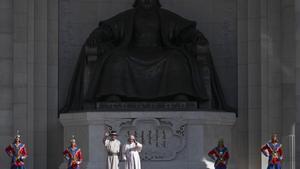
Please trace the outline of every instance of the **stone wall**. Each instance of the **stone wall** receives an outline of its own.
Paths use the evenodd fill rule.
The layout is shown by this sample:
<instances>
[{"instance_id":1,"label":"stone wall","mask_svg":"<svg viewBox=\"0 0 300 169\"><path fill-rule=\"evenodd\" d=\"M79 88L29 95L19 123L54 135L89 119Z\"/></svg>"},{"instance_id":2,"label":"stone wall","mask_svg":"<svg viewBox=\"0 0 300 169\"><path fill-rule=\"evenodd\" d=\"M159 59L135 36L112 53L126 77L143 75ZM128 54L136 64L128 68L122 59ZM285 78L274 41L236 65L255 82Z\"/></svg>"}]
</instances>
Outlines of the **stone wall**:
<instances>
[{"instance_id":1,"label":"stone wall","mask_svg":"<svg viewBox=\"0 0 300 169\"><path fill-rule=\"evenodd\" d=\"M1 92L0 107L1 124L0 135L1 152L5 146L12 142L18 128L21 133L23 142L28 145L29 157L26 161L26 168L47 168L47 163L51 169L59 165L62 159L56 154L61 154L62 147L62 130L58 121L57 95L58 53L58 1L36 0L0 0L1 16L0 34L1 62L1 73L0 88ZM0 155L0 168L9 168L10 159L2 152Z\"/></svg>"},{"instance_id":2,"label":"stone wall","mask_svg":"<svg viewBox=\"0 0 300 169\"><path fill-rule=\"evenodd\" d=\"M13 76L12 72L13 68L13 48L12 44L13 38L13 26L12 22L13 14L13 4L11 0L1 0L0 3L0 52L1 50L0 59L0 117L0 139L1 149L5 145L9 143L12 138L12 133L13 117L12 112L13 114L13 100L12 96L13 90ZM4 168L9 165L9 161L4 153L0 153L0 168Z\"/></svg>"}]
</instances>

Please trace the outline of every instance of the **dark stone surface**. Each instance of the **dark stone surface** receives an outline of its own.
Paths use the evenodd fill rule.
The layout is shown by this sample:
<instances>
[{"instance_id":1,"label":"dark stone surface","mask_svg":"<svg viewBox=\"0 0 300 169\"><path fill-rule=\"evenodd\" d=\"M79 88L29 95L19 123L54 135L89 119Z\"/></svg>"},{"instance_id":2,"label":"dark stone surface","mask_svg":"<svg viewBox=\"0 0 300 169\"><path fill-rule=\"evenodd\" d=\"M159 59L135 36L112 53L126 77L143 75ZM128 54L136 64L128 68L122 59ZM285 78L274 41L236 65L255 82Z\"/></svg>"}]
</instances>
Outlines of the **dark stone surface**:
<instances>
[{"instance_id":1,"label":"dark stone surface","mask_svg":"<svg viewBox=\"0 0 300 169\"><path fill-rule=\"evenodd\" d=\"M150 104L143 104L143 102L160 101L164 101L181 100L186 101L191 100L206 106L200 108L211 109L230 110L225 101L221 87L212 60L207 39L196 28L196 23L183 18L165 9L161 9L157 0L149 1L137 0L134 5L134 8L121 13L101 23L91 34L82 48L69 89L67 100L65 106L61 112L78 111L84 109L85 105L94 105L98 102L111 101L111 98L118 102L135 101L140 101L140 107L151 108ZM86 49L97 47L96 60L94 63L88 63L90 56ZM123 103L113 104L103 103L102 105L110 105L113 110L115 105L121 107L126 105L138 108L138 104L132 103L121 104Z\"/></svg>"},{"instance_id":2,"label":"dark stone surface","mask_svg":"<svg viewBox=\"0 0 300 169\"><path fill-rule=\"evenodd\" d=\"M176 111L197 110L198 106L197 102L99 102L97 103L96 104L96 111Z\"/></svg>"}]
</instances>

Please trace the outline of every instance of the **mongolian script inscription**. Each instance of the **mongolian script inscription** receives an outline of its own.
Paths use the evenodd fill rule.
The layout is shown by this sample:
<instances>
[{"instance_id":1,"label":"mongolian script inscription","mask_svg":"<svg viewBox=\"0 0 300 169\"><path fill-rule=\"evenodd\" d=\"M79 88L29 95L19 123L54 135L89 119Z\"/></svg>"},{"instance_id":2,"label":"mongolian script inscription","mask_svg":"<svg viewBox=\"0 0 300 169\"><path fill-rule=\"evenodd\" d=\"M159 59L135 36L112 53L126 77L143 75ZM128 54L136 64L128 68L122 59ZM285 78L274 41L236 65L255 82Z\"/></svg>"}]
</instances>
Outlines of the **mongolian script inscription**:
<instances>
[{"instance_id":1,"label":"mongolian script inscription","mask_svg":"<svg viewBox=\"0 0 300 169\"><path fill-rule=\"evenodd\" d=\"M185 122L172 119L125 119L122 121L114 121L106 122L109 130L111 129L119 131L119 138L123 143L127 141L128 136L131 134L135 135L137 141L143 144L143 150L140 155L143 160L171 160L175 158L177 153L183 150L185 146L185 137L184 133L185 127ZM108 125L113 124L114 125Z\"/></svg>"}]
</instances>

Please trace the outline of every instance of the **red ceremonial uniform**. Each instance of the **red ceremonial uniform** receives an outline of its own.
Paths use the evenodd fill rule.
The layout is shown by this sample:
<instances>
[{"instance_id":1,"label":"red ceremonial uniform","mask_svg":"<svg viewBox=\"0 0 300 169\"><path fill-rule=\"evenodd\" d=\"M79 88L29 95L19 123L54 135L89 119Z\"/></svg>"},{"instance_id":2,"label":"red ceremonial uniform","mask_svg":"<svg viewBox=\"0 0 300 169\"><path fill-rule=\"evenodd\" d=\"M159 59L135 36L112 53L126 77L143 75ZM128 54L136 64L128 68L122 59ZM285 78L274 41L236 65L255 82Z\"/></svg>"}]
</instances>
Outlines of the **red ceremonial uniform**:
<instances>
[{"instance_id":1,"label":"red ceremonial uniform","mask_svg":"<svg viewBox=\"0 0 300 169\"><path fill-rule=\"evenodd\" d=\"M280 164L280 163L283 159L283 154L282 145L278 143L276 143L268 142L268 143L261 147L261 152L267 157L269 157L269 164L274 165Z\"/></svg>"},{"instance_id":2,"label":"red ceremonial uniform","mask_svg":"<svg viewBox=\"0 0 300 169\"><path fill-rule=\"evenodd\" d=\"M229 153L227 148L225 147L217 147L215 148L208 153L208 154L215 162L215 168L218 169L226 169L227 164L229 157Z\"/></svg>"},{"instance_id":3,"label":"red ceremonial uniform","mask_svg":"<svg viewBox=\"0 0 300 169\"><path fill-rule=\"evenodd\" d=\"M11 145L7 146L5 150L8 155L12 158L11 166L14 167L20 167L24 166L24 160L28 155L27 153L25 144L20 143L19 145L13 144L9 144Z\"/></svg>"},{"instance_id":4,"label":"red ceremonial uniform","mask_svg":"<svg viewBox=\"0 0 300 169\"><path fill-rule=\"evenodd\" d=\"M82 153L80 149L76 147L72 148L71 146L67 148L63 153L66 160L68 160L68 169L78 169L81 167L79 166L82 161L83 161L83 157Z\"/></svg>"}]
</instances>

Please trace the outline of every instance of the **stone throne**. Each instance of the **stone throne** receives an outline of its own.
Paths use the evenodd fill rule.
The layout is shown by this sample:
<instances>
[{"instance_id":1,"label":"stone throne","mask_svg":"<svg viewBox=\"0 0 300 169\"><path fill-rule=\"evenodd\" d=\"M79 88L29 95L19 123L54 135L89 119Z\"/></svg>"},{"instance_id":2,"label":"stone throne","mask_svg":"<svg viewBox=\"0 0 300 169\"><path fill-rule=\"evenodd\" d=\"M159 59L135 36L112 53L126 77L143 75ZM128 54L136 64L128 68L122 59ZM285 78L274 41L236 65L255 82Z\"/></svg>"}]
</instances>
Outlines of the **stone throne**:
<instances>
[{"instance_id":1,"label":"stone throne","mask_svg":"<svg viewBox=\"0 0 300 169\"><path fill-rule=\"evenodd\" d=\"M100 110L195 110L199 109L203 110L222 109L221 107L219 108L214 107L214 98L211 87L211 83L213 83L211 77L211 73L215 74L214 70L209 67L212 66L212 62L208 46L198 46L202 51L204 53L199 53L197 57L197 61L200 67L202 72L199 76L203 75L202 79L205 85L209 99L205 102L201 103L194 100L186 101L158 101L160 102L154 101L140 101L130 102L126 101L118 102L99 102L95 104L85 104L84 109L89 110L95 110L93 109ZM89 45L85 45L84 48L86 55L86 60L85 73L84 71L85 76L83 85L84 91L84 95L86 95L90 83L92 71L95 69L97 59L99 58L98 53L99 48L95 47L90 47ZM232 110L228 107L224 107L224 110Z\"/></svg>"}]
</instances>

